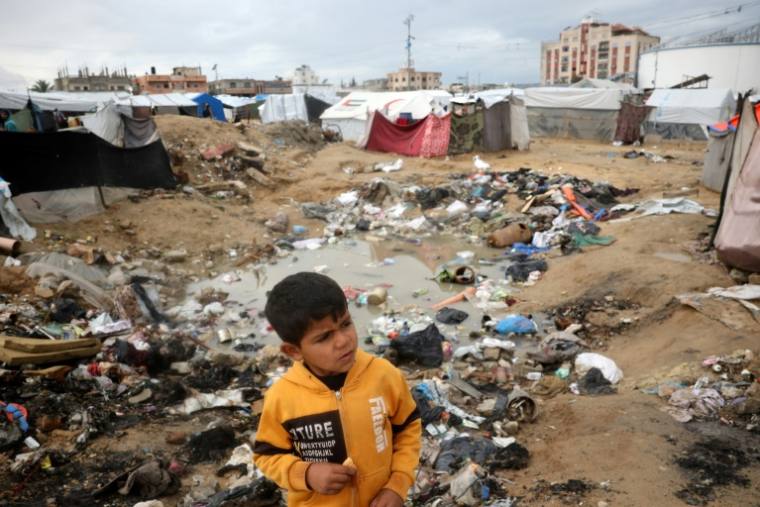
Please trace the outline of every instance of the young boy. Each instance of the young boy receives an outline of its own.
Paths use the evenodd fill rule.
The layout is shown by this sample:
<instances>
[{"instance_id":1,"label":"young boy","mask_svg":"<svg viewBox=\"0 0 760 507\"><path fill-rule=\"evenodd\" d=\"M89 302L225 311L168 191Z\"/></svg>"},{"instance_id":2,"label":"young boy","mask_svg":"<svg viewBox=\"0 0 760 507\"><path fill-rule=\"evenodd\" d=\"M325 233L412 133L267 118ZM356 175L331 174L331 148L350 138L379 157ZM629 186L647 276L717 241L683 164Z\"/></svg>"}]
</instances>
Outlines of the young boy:
<instances>
[{"instance_id":1,"label":"young boy","mask_svg":"<svg viewBox=\"0 0 760 507\"><path fill-rule=\"evenodd\" d=\"M267 391L254 449L254 461L266 476L288 491L288 506L318 506L401 507L414 480L421 444L421 425L420 416L403 374L389 363L359 349L356 329L351 319L345 295L339 285L328 277L317 273L301 272L287 277L278 283L270 293L265 311L267 318L283 342L279 349L295 361L293 368Z\"/></svg>"}]
</instances>

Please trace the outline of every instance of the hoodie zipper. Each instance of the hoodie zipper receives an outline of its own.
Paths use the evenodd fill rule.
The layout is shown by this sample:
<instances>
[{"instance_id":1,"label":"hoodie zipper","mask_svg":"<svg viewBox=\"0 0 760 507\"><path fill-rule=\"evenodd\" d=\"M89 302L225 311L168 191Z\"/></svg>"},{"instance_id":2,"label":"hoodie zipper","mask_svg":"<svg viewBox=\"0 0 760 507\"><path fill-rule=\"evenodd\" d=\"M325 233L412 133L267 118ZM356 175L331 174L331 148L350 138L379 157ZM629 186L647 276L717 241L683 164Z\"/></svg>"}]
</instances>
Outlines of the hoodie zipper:
<instances>
[{"instance_id":1,"label":"hoodie zipper","mask_svg":"<svg viewBox=\"0 0 760 507\"><path fill-rule=\"evenodd\" d=\"M344 440L346 447L347 457L351 457L351 453L349 428L344 412L341 389L340 391L335 391L335 395L337 400L338 409L344 434ZM350 506L357 507L357 483L358 475L351 479Z\"/></svg>"}]
</instances>

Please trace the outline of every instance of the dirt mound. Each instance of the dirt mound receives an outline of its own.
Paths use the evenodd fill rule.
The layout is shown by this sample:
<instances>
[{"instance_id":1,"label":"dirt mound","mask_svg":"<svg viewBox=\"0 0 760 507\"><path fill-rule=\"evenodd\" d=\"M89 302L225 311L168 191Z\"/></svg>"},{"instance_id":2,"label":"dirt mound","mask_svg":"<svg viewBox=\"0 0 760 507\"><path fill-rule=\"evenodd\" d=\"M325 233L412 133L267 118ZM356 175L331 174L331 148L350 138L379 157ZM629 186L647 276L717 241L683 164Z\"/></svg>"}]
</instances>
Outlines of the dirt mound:
<instances>
[{"instance_id":1,"label":"dirt mound","mask_svg":"<svg viewBox=\"0 0 760 507\"><path fill-rule=\"evenodd\" d=\"M316 151L324 147L326 143L321 127L316 124L295 120L271 124L263 127L263 131L275 144L290 147L296 147L308 151Z\"/></svg>"}]
</instances>

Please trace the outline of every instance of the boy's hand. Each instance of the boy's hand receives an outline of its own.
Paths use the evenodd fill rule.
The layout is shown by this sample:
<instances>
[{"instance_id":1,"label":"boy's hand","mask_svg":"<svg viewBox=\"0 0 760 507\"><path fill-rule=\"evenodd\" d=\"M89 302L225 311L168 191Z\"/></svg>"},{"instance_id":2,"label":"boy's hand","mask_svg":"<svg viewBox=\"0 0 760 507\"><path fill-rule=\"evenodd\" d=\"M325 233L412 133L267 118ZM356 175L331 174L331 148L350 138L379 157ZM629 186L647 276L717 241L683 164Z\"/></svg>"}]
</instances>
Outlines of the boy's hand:
<instances>
[{"instance_id":1,"label":"boy's hand","mask_svg":"<svg viewBox=\"0 0 760 507\"><path fill-rule=\"evenodd\" d=\"M334 495L340 493L352 478L358 474L356 469L336 464L328 463L314 463L307 468L306 475L306 484L311 490L324 495Z\"/></svg>"},{"instance_id":2,"label":"boy's hand","mask_svg":"<svg viewBox=\"0 0 760 507\"><path fill-rule=\"evenodd\" d=\"M404 503L403 499L395 492L389 489L381 489L380 491L372 501L369 505L369 507L402 507Z\"/></svg>"}]
</instances>

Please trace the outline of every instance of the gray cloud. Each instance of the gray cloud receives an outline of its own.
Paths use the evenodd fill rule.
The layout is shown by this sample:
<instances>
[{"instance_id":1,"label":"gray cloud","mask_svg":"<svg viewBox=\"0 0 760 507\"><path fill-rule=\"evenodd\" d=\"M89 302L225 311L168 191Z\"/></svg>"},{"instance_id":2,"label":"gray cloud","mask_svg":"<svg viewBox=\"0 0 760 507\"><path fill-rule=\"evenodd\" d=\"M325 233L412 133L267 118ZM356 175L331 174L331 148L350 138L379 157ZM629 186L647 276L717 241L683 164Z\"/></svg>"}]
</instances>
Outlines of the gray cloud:
<instances>
[{"instance_id":1,"label":"gray cloud","mask_svg":"<svg viewBox=\"0 0 760 507\"><path fill-rule=\"evenodd\" d=\"M418 70L443 71L443 83L452 83L467 72L471 83L522 83L539 81L540 42L556 39L563 28L574 26L597 6L596 2L548 0L516 3L491 0L472 0L465 4L451 0L430 1L412 0L388 0L384 2L281 0L258 6L251 2L212 3L206 0L109 2L42 0L31 2L8 2L3 6L5 26L0 36L0 88L7 88L21 74L29 84L38 79L54 80L58 68L66 63L72 73L86 63L92 72L107 64L112 69L125 64L131 74L144 74L154 65L160 73L179 65L202 65L204 72L213 78L212 65L218 64L219 77L246 77L265 79L286 75L302 64L309 64L320 76L336 83L356 77L357 81L384 76L405 64L406 15L414 13L412 56ZM617 2L599 11L602 21L640 26L663 39L747 24L759 18L760 2L738 1L723 7L710 0L639 1L635 3ZM718 13L744 3L743 12Z\"/></svg>"}]
</instances>

